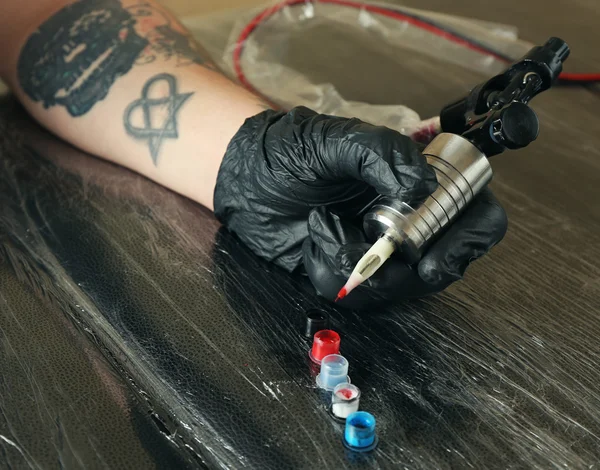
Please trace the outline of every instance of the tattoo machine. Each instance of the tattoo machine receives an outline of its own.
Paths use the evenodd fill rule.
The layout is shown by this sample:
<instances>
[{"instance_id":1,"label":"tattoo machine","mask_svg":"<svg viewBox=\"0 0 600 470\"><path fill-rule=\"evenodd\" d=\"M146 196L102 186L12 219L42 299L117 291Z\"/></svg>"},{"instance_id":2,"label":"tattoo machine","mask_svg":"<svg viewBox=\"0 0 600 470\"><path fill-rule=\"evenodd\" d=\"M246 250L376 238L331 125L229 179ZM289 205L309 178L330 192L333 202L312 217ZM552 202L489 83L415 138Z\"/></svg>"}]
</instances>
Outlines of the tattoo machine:
<instances>
[{"instance_id":1,"label":"tattoo machine","mask_svg":"<svg viewBox=\"0 0 600 470\"><path fill-rule=\"evenodd\" d=\"M363 220L365 232L374 244L358 263L336 300L341 299L376 272L395 251L409 264L417 263L428 245L451 224L471 201L492 180L492 169L487 158L501 153L506 149L517 149L525 147L537 138L539 130L538 116L527 104L536 95L550 88L557 79L570 52L568 45L560 38L550 38L545 45L532 48L525 56L502 73L477 86L464 98L443 108L440 114L442 132L422 152L435 172L439 185L437 190L423 202L410 205L404 202L385 197L377 198L365 214Z\"/></svg>"}]
</instances>

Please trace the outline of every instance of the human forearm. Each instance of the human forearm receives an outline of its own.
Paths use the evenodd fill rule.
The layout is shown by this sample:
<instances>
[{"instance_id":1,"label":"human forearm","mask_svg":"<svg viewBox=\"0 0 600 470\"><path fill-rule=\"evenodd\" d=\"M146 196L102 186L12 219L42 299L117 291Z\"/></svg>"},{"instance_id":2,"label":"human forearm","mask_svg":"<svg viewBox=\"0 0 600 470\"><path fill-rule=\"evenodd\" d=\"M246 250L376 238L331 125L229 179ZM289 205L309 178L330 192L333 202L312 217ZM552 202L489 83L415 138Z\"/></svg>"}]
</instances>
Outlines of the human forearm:
<instances>
[{"instance_id":1,"label":"human forearm","mask_svg":"<svg viewBox=\"0 0 600 470\"><path fill-rule=\"evenodd\" d=\"M31 24L27 30L14 30L5 40L2 75L35 118L50 130L84 150L130 168L212 209L212 197L218 170L228 143L247 117L257 114L265 108L259 99L228 80L206 62L207 57L175 19L154 1L82 0L76 2L60 1L44 2L34 18L21 18L22 24Z\"/></svg>"},{"instance_id":2,"label":"human forearm","mask_svg":"<svg viewBox=\"0 0 600 470\"><path fill-rule=\"evenodd\" d=\"M369 248L365 234L356 223L356 210L375 197L374 192L406 202L421 200L437 188L436 176L410 139L393 130L350 119L321 115L301 106L286 113L264 110L259 99L227 80L206 63L180 26L154 3L143 0L38 0L38 22L28 17L17 28L0 16L0 44L9 45L0 55L0 69L33 115L44 125L81 148L131 168L213 209L218 219L259 255L290 271L303 267L320 294L334 299L355 264ZM351 304L369 306L376 302L424 295L442 290L462 276L468 264L494 246L505 234L507 223L504 211L490 194L483 194L425 255L416 269L394 258L352 294ZM3 0L18 14L16 0Z\"/></svg>"}]
</instances>

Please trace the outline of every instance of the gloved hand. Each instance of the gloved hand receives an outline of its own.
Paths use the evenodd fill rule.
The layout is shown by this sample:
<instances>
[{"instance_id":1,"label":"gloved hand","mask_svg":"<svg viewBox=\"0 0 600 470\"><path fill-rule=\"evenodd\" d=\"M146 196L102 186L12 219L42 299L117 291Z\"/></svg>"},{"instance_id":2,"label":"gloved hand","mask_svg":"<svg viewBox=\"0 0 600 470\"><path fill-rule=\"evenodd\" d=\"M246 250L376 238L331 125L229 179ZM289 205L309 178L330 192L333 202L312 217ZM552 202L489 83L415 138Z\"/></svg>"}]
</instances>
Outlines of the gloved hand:
<instances>
[{"instance_id":1,"label":"gloved hand","mask_svg":"<svg viewBox=\"0 0 600 470\"><path fill-rule=\"evenodd\" d=\"M370 248L355 213L378 194L398 198L411 203L425 198L437 188L436 175L410 139L388 128L372 126L359 120L320 115L302 106L287 113L266 111L247 120L230 143L220 168L214 195L214 204L216 217L257 254L291 272L303 266L318 292L332 301L359 259ZM416 297L438 292L462 277L469 263L480 257L503 238L507 227L506 213L487 189L429 250L417 266L408 266L394 256L373 276L341 302L356 308L377 301Z\"/></svg>"}]
</instances>

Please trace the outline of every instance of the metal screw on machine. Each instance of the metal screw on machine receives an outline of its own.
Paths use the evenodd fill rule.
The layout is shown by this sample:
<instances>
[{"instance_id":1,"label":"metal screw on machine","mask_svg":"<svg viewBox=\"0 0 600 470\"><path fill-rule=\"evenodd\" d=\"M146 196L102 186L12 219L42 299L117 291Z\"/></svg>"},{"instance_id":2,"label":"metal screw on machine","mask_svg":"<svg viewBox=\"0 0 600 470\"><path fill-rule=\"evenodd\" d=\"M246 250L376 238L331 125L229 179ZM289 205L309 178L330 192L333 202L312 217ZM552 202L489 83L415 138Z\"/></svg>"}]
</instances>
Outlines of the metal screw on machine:
<instances>
[{"instance_id":1,"label":"metal screw on machine","mask_svg":"<svg viewBox=\"0 0 600 470\"><path fill-rule=\"evenodd\" d=\"M503 72L471 90L468 96L445 107L440 114L441 126L444 132L435 138L423 152L429 165L434 169L438 182L438 189L422 203L412 204L389 198L378 198L363 217L364 228L367 235L374 244L359 261L347 281L338 294L336 301L341 299L376 272L395 251L410 265L418 262L429 244L446 228L491 180L493 171L487 159L508 149L523 148L535 140L539 132L539 120L527 103L538 94L550 88L557 79L570 52L568 45L560 38L550 38L544 45L532 48L526 55Z\"/></svg>"}]
</instances>

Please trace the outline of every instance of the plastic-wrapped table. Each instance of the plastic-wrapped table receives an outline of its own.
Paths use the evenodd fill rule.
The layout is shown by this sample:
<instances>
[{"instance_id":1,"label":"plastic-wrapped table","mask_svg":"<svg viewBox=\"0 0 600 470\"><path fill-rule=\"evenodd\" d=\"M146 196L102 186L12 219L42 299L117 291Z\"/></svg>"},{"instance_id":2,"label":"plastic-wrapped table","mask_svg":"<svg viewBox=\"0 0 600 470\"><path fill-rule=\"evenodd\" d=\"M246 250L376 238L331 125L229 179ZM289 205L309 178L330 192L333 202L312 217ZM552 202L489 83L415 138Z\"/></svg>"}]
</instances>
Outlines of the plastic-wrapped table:
<instances>
[{"instance_id":1,"label":"plastic-wrapped table","mask_svg":"<svg viewBox=\"0 0 600 470\"><path fill-rule=\"evenodd\" d=\"M472 265L465 280L436 297L365 312L341 311L316 299L303 279L291 277L254 256L221 228L208 211L126 170L84 155L39 129L10 97L0 101L0 468L183 467L286 469L291 468L590 468L600 460L600 211L596 202L600 185L598 98L589 89L567 88L548 93L534 102L543 127L538 142L526 150L497 157L493 187L509 214L511 225L506 239L485 260ZM362 389L361 407L377 416L380 445L372 454L358 456L343 449L340 425L329 417L322 394L315 387L302 331L306 309L323 307L342 338L342 352L350 361L351 380ZM353 65L343 61L325 71L350 96L385 103L392 75L399 97L406 89L425 90L417 96L423 113L431 113L481 79L456 67L447 79L448 65L429 63L429 74L401 74L404 66L417 67L416 58L391 57L385 50L378 61L367 46L352 49L376 69L366 78L348 80ZM311 40L320 41L329 31L316 31Z\"/></svg>"}]
</instances>

